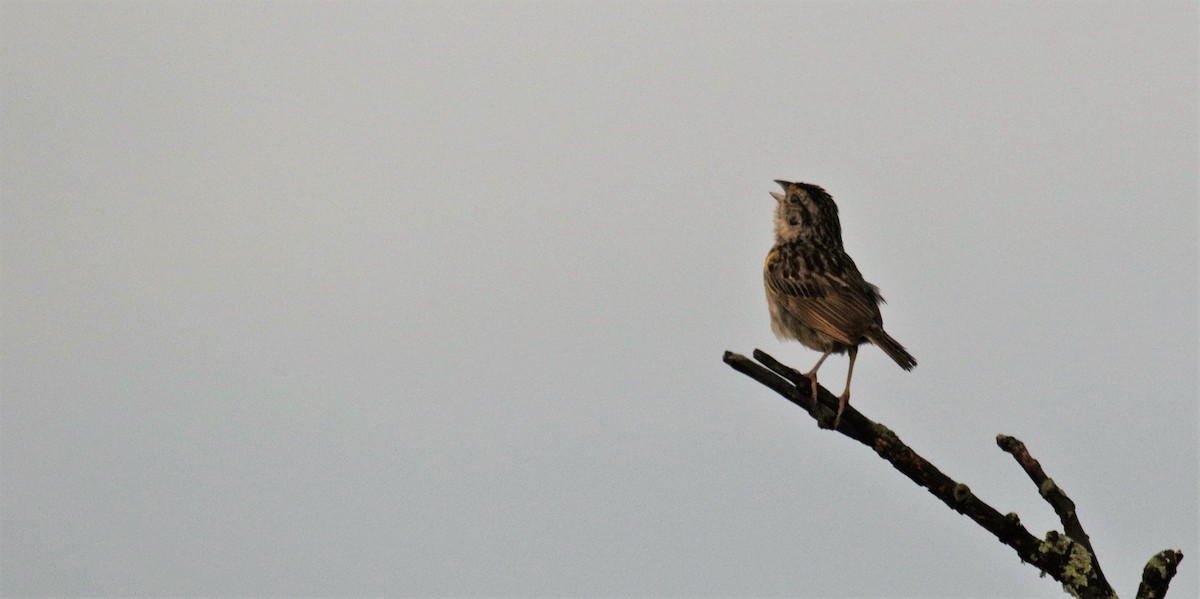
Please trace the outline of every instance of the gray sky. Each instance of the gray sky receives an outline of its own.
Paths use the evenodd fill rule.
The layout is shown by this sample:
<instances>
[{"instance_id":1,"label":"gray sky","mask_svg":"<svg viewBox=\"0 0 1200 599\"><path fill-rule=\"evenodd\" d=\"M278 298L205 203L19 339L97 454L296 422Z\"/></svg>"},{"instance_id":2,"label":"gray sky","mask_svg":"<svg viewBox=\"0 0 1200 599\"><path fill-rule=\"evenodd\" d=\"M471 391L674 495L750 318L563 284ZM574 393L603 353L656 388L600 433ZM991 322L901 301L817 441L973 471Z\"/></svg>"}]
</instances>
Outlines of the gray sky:
<instances>
[{"instance_id":1,"label":"gray sky","mask_svg":"<svg viewBox=\"0 0 1200 599\"><path fill-rule=\"evenodd\" d=\"M821 183L839 202L848 250L887 297L886 326L921 362L906 374L874 347L860 352L852 402L1000 510L1017 512L1035 535L1061 526L1016 464L993 444L997 432L1018 436L1076 502L1111 582L1131 597L1145 560L1166 547L1186 552L1171 596L1200 595L1198 523L1198 69L1197 3L116 3L0 3L2 191L0 592L6 595L289 595L1061 597L1061 590L964 517L954 514L874 456L721 363L722 351L761 348L802 369L818 354L771 336L760 276L770 242L773 178ZM828 387L840 392L846 361L838 357L821 369Z\"/></svg>"}]
</instances>

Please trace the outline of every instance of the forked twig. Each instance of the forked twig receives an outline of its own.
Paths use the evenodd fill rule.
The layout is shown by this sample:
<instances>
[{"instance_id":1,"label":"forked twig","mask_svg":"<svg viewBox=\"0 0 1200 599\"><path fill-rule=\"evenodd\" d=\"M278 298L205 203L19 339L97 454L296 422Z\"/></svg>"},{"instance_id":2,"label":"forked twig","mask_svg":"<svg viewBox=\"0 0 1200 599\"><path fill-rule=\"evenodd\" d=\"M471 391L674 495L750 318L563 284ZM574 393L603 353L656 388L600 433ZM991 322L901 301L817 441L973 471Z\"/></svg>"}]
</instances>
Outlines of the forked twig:
<instances>
[{"instance_id":1,"label":"forked twig","mask_svg":"<svg viewBox=\"0 0 1200 599\"><path fill-rule=\"evenodd\" d=\"M1074 503L1045 473L1021 441L1009 436L999 435L996 441L1002 449L1012 455L1038 487L1042 496L1055 511L1064 527L1065 535L1051 530L1040 540L1023 527L1016 513L1003 514L975 496L965 484L956 482L910 448L890 429L867 418L852 406L847 406L836 431L869 447L896 469L954 510L970 518L1016 552L1022 561L1034 566L1060 583L1066 591L1076 597L1094 599L1117 597L1101 570L1090 541L1077 516ZM830 428L838 398L821 386L816 397L812 397L809 379L760 350L754 350L756 362L736 353L725 352L723 360L736 370L757 381L807 411L822 428ZM1163 597L1183 555L1178 549L1159 552L1147 565L1138 592L1137 599L1158 599Z\"/></svg>"}]
</instances>

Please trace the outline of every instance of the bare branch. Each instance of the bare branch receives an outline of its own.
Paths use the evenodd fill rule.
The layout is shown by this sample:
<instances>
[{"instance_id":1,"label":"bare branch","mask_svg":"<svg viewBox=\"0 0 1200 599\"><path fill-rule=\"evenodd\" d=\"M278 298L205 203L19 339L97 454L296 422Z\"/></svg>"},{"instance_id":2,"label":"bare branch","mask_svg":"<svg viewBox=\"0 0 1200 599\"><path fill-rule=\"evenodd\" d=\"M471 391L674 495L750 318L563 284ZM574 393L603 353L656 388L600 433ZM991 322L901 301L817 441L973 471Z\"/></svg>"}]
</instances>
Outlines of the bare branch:
<instances>
[{"instance_id":1,"label":"bare branch","mask_svg":"<svg viewBox=\"0 0 1200 599\"><path fill-rule=\"evenodd\" d=\"M1176 573L1178 565L1183 557L1182 552L1177 550L1164 550L1153 557L1144 568L1143 576L1136 595L1137 599L1161 599L1166 596L1169 584Z\"/></svg>"},{"instance_id":2,"label":"bare branch","mask_svg":"<svg viewBox=\"0 0 1200 599\"><path fill-rule=\"evenodd\" d=\"M1038 539L1023 526L1015 513L1003 514L975 496L966 485L953 480L902 442L896 434L885 426L869 419L852 406L847 406L837 432L869 447L901 473L928 491L953 510L970 518L1016 552L1021 560L1034 566L1057 581L1073 596L1087 599L1116 598L1115 593L1105 578L1094 555L1089 538L1077 518L1074 503L1048 477L1019 440L1002 435L996 439L1001 448L1013 455L1038 486L1043 496L1059 516L1067 534L1049 531L1044 539ZM817 398L812 397L810 382L803 374L782 364L761 350L754 350L755 362L737 353L725 352L723 360L736 370L759 382L808 412L822 428L830 428L837 400L828 390L818 386ZM1147 565L1138 595L1139 599L1157 599L1163 597L1183 553L1174 550L1161 552Z\"/></svg>"},{"instance_id":3,"label":"bare branch","mask_svg":"<svg viewBox=\"0 0 1200 599\"><path fill-rule=\"evenodd\" d=\"M996 439L998 446L1014 458L1038 488L1040 494L1053 508L1063 526L1066 535L1083 546L1091 555L1092 567L1095 571L1097 579L1107 586L1109 586L1104 576L1089 537L1078 518L1075 504L1055 482L1046 475L1039 462L1030 455L1024 443L1013 437L999 434Z\"/></svg>"}]
</instances>

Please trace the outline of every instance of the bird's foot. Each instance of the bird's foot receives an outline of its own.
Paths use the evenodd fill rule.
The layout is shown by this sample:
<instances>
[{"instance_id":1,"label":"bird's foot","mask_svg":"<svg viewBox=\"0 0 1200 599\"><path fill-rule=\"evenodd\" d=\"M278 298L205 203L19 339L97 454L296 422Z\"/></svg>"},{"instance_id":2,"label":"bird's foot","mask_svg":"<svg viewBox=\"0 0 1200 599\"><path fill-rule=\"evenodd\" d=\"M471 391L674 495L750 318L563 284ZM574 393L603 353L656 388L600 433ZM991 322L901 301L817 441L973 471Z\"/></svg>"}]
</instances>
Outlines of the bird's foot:
<instances>
[{"instance_id":1,"label":"bird's foot","mask_svg":"<svg viewBox=\"0 0 1200 599\"><path fill-rule=\"evenodd\" d=\"M811 372L803 375L811 381L811 394L812 406L811 413L815 419L817 416L817 411L819 407L818 394L818 385L817 378L814 372Z\"/></svg>"},{"instance_id":2,"label":"bird's foot","mask_svg":"<svg viewBox=\"0 0 1200 599\"><path fill-rule=\"evenodd\" d=\"M838 397L839 401L838 409L836 413L833 427L836 431L840 422L841 417L845 408L848 404L849 396L847 392Z\"/></svg>"}]
</instances>

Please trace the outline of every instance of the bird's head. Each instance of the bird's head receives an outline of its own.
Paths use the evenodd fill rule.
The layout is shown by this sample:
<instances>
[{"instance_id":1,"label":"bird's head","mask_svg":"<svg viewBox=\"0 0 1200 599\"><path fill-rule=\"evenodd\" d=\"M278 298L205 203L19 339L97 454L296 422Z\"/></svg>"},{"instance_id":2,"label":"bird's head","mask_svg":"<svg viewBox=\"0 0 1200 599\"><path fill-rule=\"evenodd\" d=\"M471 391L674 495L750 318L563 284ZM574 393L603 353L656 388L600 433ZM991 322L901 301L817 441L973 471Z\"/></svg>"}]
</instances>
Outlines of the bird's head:
<instances>
[{"instance_id":1,"label":"bird's head","mask_svg":"<svg viewBox=\"0 0 1200 599\"><path fill-rule=\"evenodd\" d=\"M813 244L840 248L842 244L840 223L836 205L830 195L820 186L807 183L775 180L784 189L783 193L771 192L777 203L775 218L775 227L777 242L799 241Z\"/></svg>"}]
</instances>

